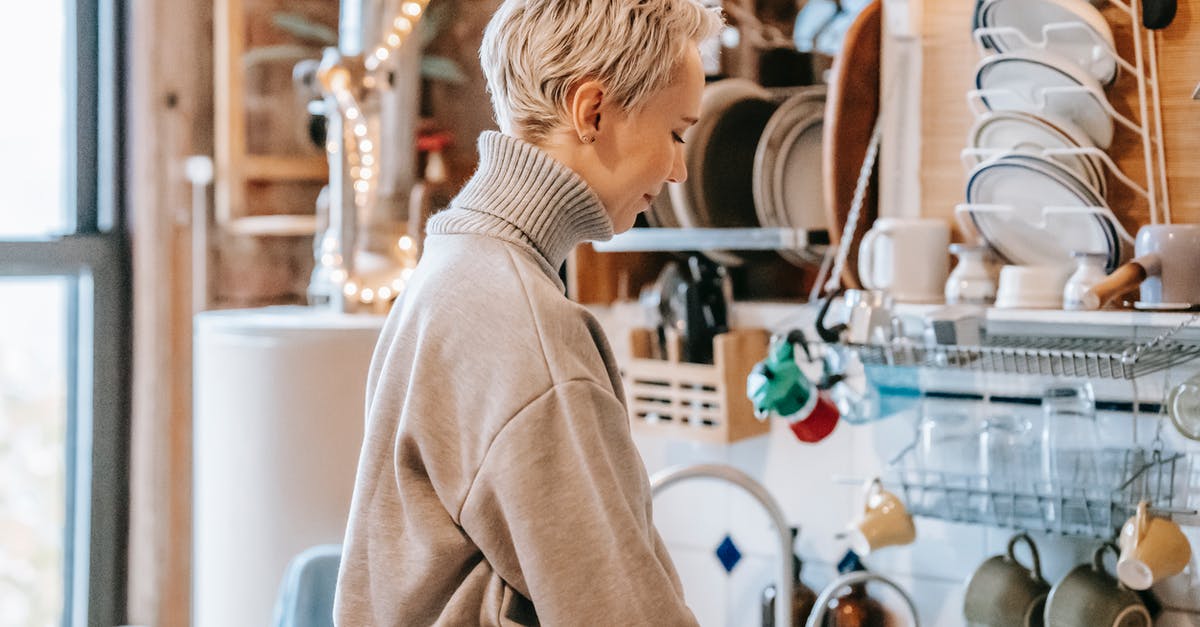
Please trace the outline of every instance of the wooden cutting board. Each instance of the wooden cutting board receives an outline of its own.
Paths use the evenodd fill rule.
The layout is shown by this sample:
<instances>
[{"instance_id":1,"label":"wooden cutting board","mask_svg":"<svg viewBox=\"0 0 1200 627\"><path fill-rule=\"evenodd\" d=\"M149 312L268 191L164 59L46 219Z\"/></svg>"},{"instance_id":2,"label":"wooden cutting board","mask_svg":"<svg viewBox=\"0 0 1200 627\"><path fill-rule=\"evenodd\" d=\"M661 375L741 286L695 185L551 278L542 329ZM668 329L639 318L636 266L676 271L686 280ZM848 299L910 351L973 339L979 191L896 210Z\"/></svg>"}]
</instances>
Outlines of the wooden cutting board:
<instances>
[{"instance_id":1,"label":"wooden cutting board","mask_svg":"<svg viewBox=\"0 0 1200 627\"><path fill-rule=\"evenodd\" d=\"M831 243L839 244L845 230L858 177L880 106L880 76L882 13L880 0L876 0L863 8L845 35L843 46L831 69L823 133L823 176L826 216L829 226ZM861 287L857 274L857 249L862 236L877 217L877 177L872 175L842 278L842 285L848 288Z\"/></svg>"}]
</instances>

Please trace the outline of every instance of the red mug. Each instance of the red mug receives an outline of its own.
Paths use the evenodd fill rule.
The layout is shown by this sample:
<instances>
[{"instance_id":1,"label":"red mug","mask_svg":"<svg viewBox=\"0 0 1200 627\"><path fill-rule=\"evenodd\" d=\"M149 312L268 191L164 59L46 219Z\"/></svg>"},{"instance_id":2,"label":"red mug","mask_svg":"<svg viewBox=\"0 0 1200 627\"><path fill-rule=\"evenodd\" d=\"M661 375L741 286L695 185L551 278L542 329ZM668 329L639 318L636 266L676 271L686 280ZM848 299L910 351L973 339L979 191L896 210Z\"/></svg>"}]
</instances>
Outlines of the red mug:
<instances>
[{"instance_id":1,"label":"red mug","mask_svg":"<svg viewBox=\"0 0 1200 627\"><path fill-rule=\"evenodd\" d=\"M814 393L803 409L788 417L791 430L798 439L807 443L816 443L828 437L836 427L840 415L835 404L822 393Z\"/></svg>"}]
</instances>

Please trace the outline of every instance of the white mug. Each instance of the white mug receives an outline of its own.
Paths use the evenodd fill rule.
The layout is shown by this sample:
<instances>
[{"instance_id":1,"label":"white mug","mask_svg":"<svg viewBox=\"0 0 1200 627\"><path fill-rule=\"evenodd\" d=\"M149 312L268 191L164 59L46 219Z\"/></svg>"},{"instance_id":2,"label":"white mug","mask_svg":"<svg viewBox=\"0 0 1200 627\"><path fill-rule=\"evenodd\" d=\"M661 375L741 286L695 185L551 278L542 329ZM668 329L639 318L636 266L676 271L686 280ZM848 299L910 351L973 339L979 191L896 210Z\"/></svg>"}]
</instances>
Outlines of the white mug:
<instances>
[{"instance_id":1,"label":"white mug","mask_svg":"<svg viewBox=\"0 0 1200 627\"><path fill-rule=\"evenodd\" d=\"M887 290L896 302L927 303L942 303L948 272L949 227L943 220L915 218L879 218L864 236L859 249L858 272L863 285L868 289Z\"/></svg>"}]
</instances>

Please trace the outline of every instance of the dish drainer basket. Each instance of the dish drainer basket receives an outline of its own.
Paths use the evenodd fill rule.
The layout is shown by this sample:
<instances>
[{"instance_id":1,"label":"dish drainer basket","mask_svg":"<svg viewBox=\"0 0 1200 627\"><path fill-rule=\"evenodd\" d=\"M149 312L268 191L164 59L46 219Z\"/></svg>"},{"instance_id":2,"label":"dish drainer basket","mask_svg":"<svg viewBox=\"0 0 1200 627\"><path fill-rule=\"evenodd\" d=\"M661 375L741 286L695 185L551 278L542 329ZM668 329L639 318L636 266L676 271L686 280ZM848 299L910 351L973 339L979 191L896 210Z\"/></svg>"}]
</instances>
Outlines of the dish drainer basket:
<instances>
[{"instance_id":1,"label":"dish drainer basket","mask_svg":"<svg viewBox=\"0 0 1200 627\"><path fill-rule=\"evenodd\" d=\"M916 459L914 446L894 462L891 474L885 482L901 496L912 514L936 519L1009 528L1108 539L1115 535L1126 520L1134 514L1140 501L1147 500L1154 515L1180 518L1182 524L1195 524L1196 504L1189 495L1200 489L1200 462L1197 455L1140 449L1109 449L1081 454L1071 461L1077 472L1084 463L1102 471L1081 482L1058 478L1053 483L1037 478L1038 464L1023 466L1027 471L998 476L925 470ZM1087 473L1075 472L1065 476L1079 476Z\"/></svg>"},{"instance_id":2,"label":"dish drainer basket","mask_svg":"<svg viewBox=\"0 0 1200 627\"><path fill-rule=\"evenodd\" d=\"M622 370L631 425L634 432L713 443L727 443L769 433L770 423L755 418L752 404L746 395L746 379L753 366L766 354L770 336L764 329L739 329L716 335L713 344L714 364L685 363L678 360L677 351L667 350L672 359L651 359L651 348L655 333L647 329L635 329L631 334L632 357Z\"/></svg>"},{"instance_id":3,"label":"dish drainer basket","mask_svg":"<svg viewBox=\"0 0 1200 627\"><path fill-rule=\"evenodd\" d=\"M1200 343L1180 340L1164 340L1153 345L1117 338L1090 338L996 335L975 346L953 345L914 345L899 343L891 345L847 344L865 365L911 366L933 368L949 368L1013 374L1095 378L1132 379L1190 361L1200 356Z\"/></svg>"},{"instance_id":4,"label":"dish drainer basket","mask_svg":"<svg viewBox=\"0 0 1200 627\"><path fill-rule=\"evenodd\" d=\"M1193 314L1175 326L1162 331L1151 339L1140 341L1134 338L1100 337L1076 337L1041 334L987 334L978 345L921 344L909 338L887 343L841 345L854 353L864 365L952 369L1023 375L1121 379L1130 380L1189 362L1200 356L1200 340L1179 333L1200 320L1200 314Z\"/></svg>"}]
</instances>

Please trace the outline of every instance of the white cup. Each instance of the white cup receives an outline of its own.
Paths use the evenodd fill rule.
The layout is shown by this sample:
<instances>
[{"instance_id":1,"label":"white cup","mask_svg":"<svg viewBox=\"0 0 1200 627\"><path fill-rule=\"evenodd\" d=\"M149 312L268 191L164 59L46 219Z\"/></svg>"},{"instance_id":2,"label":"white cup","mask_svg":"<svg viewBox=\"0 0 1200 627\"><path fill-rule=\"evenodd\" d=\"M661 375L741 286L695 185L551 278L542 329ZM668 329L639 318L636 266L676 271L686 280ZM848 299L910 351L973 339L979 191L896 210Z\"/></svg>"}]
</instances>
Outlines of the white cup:
<instances>
[{"instance_id":1,"label":"white cup","mask_svg":"<svg viewBox=\"0 0 1200 627\"><path fill-rule=\"evenodd\" d=\"M947 252L950 234L947 223L938 219L906 218L879 218L864 236L859 249L858 272L863 285L868 289L887 290L896 302L925 303L938 303L943 301L949 265Z\"/></svg>"},{"instance_id":2,"label":"white cup","mask_svg":"<svg viewBox=\"0 0 1200 627\"><path fill-rule=\"evenodd\" d=\"M1045 309L1060 309L1063 304L1064 287L1071 272L1070 267L1048 266L1028 266L1006 265L1001 269L995 307L1002 308Z\"/></svg>"}]
</instances>

